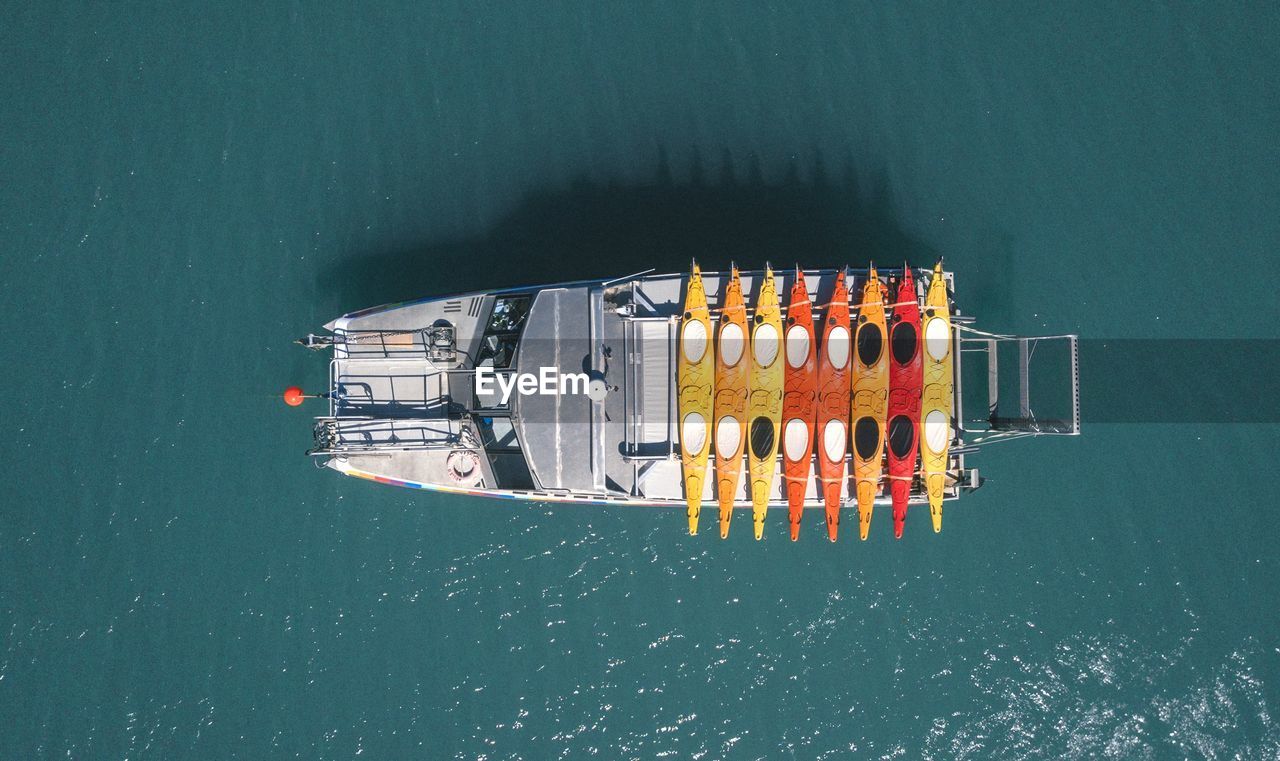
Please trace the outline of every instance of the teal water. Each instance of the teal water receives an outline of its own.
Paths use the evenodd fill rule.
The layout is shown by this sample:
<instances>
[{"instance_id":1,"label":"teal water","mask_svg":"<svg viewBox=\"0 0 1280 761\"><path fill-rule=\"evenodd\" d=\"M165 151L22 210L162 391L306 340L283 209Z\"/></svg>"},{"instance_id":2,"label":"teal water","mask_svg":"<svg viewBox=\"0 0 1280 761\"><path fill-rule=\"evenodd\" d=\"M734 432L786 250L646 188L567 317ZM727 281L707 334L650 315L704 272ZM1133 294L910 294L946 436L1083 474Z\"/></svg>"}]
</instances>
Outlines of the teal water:
<instances>
[{"instance_id":1,"label":"teal water","mask_svg":"<svg viewBox=\"0 0 1280 761\"><path fill-rule=\"evenodd\" d=\"M10 358L0 450L6 468L0 530L0 758L427 758L1248 757L1280 756L1277 515L1270 488L1280 436L1275 424L1088 422L1089 409L1168 399L1189 381L1157 362L1084 367L1085 436L1001 444L980 456L989 484L951 509L940 536L915 512L900 543L882 522L870 542L826 543L813 519L796 545L776 520L766 540L685 536L683 512L500 503L395 490L312 469L307 413L284 408L276 394L288 383L323 384L325 363L289 342L338 314L374 304L470 288L683 268L687 261L832 265L948 259L963 307L999 332L1075 331L1090 339L1279 338L1280 135L1280 14L1272 4L1029 7L1023 4L653 3L157 6L9 4L0 10L0 346ZM1275 396L1241 399L1222 383L1220 404L1275 408Z\"/></svg>"}]
</instances>

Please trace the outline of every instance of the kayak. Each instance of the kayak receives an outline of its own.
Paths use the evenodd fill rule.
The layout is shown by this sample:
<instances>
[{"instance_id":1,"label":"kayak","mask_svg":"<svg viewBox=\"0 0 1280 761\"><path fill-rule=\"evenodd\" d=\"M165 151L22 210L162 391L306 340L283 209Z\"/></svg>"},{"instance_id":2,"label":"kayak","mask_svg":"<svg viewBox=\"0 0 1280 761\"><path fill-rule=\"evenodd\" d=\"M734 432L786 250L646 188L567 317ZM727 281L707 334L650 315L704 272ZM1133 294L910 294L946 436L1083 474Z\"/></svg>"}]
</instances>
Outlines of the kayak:
<instances>
[{"instance_id":1,"label":"kayak","mask_svg":"<svg viewBox=\"0 0 1280 761\"><path fill-rule=\"evenodd\" d=\"M798 539L805 498L812 467L814 427L816 414L817 359L811 306L804 276L797 267L786 318L785 353L782 442L784 475L789 511L791 541Z\"/></svg>"},{"instance_id":2,"label":"kayak","mask_svg":"<svg viewBox=\"0 0 1280 761\"><path fill-rule=\"evenodd\" d=\"M757 300L751 335L751 354L748 407L749 433L748 459L755 539L762 540L764 522L777 468L778 436L781 420L784 379L782 362L778 361L782 334L781 317L773 270L767 265Z\"/></svg>"},{"instance_id":3,"label":"kayak","mask_svg":"<svg viewBox=\"0 0 1280 761\"><path fill-rule=\"evenodd\" d=\"M940 260L934 268L926 295L923 328L923 389L919 431L922 479L928 496L933 527L936 533L941 531L943 500L948 462L948 449L952 434L951 425L953 386L952 363L952 340L947 289Z\"/></svg>"},{"instance_id":4,"label":"kayak","mask_svg":"<svg viewBox=\"0 0 1280 761\"><path fill-rule=\"evenodd\" d=\"M688 282L680 331L677 367L678 409L680 420L679 436L689 531L692 536L697 534L701 503L703 496L710 441L710 431L713 409L714 353L711 343L711 324L705 291L699 268L695 262Z\"/></svg>"},{"instance_id":5,"label":"kayak","mask_svg":"<svg viewBox=\"0 0 1280 761\"><path fill-rule=\"evenodd\" d=\"M879 496L886 417L886 404L889 380L884 299L884 288L873 265L862 290L855 332L852 377L851 414L853 430L853 470L859 517L860 540L867 540L875 499Z\"/></svg>"},{"instance_id":6,"label":"kayak","mask_svg":"<svg viewBox=\"0 0 1280 761\"><path fill-rule=\"evenodd\" d=\"M818 359L818 392L817 431L820 438L818 449L818 469L821 492L825 507L828 537L833 542L837 538L842 491L845 480L845 457L847 448L850 401L849 361L851 344L848 293L844 275L842 271L838 276L823 323L824 331Z\"/></svg>"},{"instance_id":7,"label":"kayak","mask_svg":"<svg viewBox=\"0 0 1280 761\"><path fill-rule=\"evenodd\" d=\"M745 358L747 343L747 318L738 268L734 265L722 304L716 341L714 414L715 424L715 461L721 539L728 536L734 501L739 488L746 435L749 365Z\"/></svg>"},{"instance_id":8,"label":"kayak","mask_svg":"<svg viewBox=\"0 0 1280 761\"><path fill-rule=\"evenodd\" d=\"M915 283L909 268L905 267L897 289L890 332L890 359L887 438L888 465L895 537L901 538L918 454L917 439L921 407L922 365L920 333L921 321Z\"/></svg>"}]
</instances>

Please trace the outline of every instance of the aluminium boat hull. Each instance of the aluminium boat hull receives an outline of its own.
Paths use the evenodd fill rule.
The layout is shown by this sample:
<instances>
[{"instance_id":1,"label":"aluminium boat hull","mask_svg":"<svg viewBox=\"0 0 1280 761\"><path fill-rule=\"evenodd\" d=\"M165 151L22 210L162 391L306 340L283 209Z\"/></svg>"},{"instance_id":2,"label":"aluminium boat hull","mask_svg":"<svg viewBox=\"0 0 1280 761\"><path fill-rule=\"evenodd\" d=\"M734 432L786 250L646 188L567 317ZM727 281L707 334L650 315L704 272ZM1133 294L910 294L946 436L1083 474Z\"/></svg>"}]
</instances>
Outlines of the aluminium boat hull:
<instances>
[{"instance_id":1,"label":"aluminium boat hull","mask_svg":"<svg viewBox=\"0 0 1280 761\"><path fill-rule=\"evenodd\" d=\"M328 409L315 417L315 445L308 451L316 463L357 478L408 488L529 502L688 507L680 429L678 356L690 275L683 273L573 282L447 295L356 311L325 325L329 335L302 339L308 348L333 352L324 402ZM731 272L701 272L714 342L707 350L714 359L712 442L704 498L718 502L725 531L734 508L757 507L741 462L748 442L747 415L751 390L749 321L744 301L735 312L731 305ZM541 368L590 376L591 392L547 396L515 392L508 401L493 392L492 376L534 375ZM821 480L833 469L856 481L853 463L820 457L804 495L804 507L834 509L853 497L853 483ZM964 463L963 429L956 429L943 496L950 501L982 482ZM757 457L757 471L771 466L774 475L761 500L765 508L791 507L779 485L784 466L776 424L772 464ZM722 360L721 333L736 322L744 338L736 379ZM841 271L805 270L808 289L828 302ZM719 422L727 411L738 441L737 452L719 453ZM760 270L737 273L741 291L758 294L766 277ZM866 270L850 269L845 285L865 284ZM908 502L926 503L924 486L911 487ZM871 504L889 504L888 493L872 493ZM784 381L774 386L780 417ZM816 427L812 436L816 448L824 438ZM830 328L825 317L820 331L824 342ZM487 373L488 390L481 390L481 371ZM825 420L839 420L841 413L827 411ZM734 484L723 483L736 466ZM959 354L952 370L959 382ZM857 384L850 359L849 381Z\"/></svg>"}]
</instances>

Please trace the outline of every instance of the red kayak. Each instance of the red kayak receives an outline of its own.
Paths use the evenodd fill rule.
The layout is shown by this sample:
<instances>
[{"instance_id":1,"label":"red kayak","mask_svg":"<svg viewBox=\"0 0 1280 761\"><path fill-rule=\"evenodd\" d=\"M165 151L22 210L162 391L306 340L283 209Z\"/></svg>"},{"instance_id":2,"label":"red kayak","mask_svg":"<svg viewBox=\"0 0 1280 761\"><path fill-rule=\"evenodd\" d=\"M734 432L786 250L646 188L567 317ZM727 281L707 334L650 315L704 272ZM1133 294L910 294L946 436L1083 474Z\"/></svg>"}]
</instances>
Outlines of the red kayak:
<instances>
[{"instance_id":1,"label":"red kayak","mask_svg":"<svg viewBox=\"0 0 1280 761\"><path fill-rule=\"evenodd\" d=\"M846 472L845 462L848 440L848 419L850 411L850 390L849 363L851 346L849 298L844 272L838 275L823 324L824 331L818 363L818 408L817 419L819 483L825 507L828 536L831 541L836 541L839 523L839 513Z\"/></svg>"},{"instance_id":2,"label":"red kayak","mask_svg":"<svg viewBox=\"0 0 1280 761\"><path fill-rule=\"evenodd\" d=\"M921 319L915 284L909 268L905 267L897 289L890 330L891 348L888 407L887 444L888 476L890 480L895 538L901 538L908 505L908 500L918 456L917 434L922 400L923 370L920 335Z\"/></svg>"},{"instance_id":3,"label":"red kayak","mask_svg":"<svg viewBox=\"0 0 1280 761\"><path fill-rule=\"evenodd\" d=\"M785 342L786 356L782 421L784 473L789 510L791 540L797 540L812 465L814 424L817 408L816 394L817 374L816 346L811 307L804 276L797 267L786 319Z\"/></svg>"}]
</instances>

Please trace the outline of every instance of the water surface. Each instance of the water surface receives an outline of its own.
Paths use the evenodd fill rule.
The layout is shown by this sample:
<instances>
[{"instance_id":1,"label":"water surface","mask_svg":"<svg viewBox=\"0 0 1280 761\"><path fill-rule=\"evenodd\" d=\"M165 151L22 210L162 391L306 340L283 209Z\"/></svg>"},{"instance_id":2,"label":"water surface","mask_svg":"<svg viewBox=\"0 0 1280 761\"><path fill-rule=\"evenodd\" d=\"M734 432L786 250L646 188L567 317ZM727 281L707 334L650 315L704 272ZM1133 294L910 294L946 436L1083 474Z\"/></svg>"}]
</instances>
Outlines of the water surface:
<instances>
[{"instance_id":1,"label":"water surface","mask_svg":"<svg viewBox=\"0 0 1280 761\"><path fill-rule=\"evenodd\" d=\"M819 519L792 545L779 518L759 545L748 531L685 537L683 511L519 505L395 490L312 469L307 418L278 402L283 385L324 383L325 363L288 342L341 313L383 302L471 288L683 268L694 254L706 265L928 263L941 254L957 273L961 306L997 332L1077 332L1090 339L1276 338L1280 195L1275 7L1157 4L1129 8L663 2L655 3L153 6L11 5L0 12L0 305L8 372L0 449L8 469L0 518L0 758L574 758L975 757L1274 757L1280 753L1277 516L1268 490L1280 437L1273 423L1087 421L1085 437L1001 444L980 456L988 485L949 510L941 536L918 511L897 543L883 514L870 542L825 543ZM1123 394L1175 404L1195 366L1168 366L1156 359L1085 367L1084 409L1123 408ZM1218 404L1275 407L1275 395L1243 396L1220 383ZM1276 377L1273 350L1255 377Z\"/></svg>"}]
</instances>

